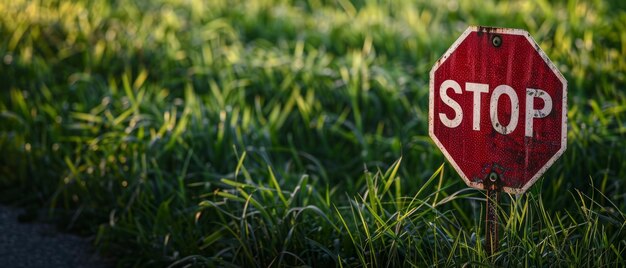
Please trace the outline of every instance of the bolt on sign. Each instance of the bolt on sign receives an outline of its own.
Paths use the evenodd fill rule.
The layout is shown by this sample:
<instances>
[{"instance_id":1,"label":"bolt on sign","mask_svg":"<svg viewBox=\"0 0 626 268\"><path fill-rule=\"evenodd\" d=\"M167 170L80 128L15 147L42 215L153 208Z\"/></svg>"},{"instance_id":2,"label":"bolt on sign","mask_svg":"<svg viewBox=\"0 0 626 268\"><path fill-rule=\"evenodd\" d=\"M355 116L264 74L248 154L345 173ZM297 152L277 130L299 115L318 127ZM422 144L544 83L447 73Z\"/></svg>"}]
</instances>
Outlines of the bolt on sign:
<instances>
[{"instance_id":1,"label":"bolt on sign","mask_svg":"<svg viewBox=\"0 0 626 268\"><path fill-rule=\"evenodd\" d=\"M567 135L567 82L526 30L473 26L468 28L436 63L430 73L429 118L429 134L468 186L486 190L486 180L492 172L498 175L501 189L509 193L518 194L523 193L565 152Z\"/></svg>"}]
</instances>

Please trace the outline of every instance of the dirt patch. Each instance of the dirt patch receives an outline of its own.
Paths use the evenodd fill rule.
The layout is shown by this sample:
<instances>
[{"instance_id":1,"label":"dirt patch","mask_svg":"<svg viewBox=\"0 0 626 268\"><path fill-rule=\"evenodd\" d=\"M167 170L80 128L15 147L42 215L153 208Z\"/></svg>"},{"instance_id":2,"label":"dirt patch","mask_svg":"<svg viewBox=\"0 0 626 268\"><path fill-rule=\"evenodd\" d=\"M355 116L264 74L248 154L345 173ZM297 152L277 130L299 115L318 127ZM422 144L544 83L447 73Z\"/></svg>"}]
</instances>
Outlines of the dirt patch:
<instances>
[{"instance_id":1,"label":"dirt patch","mask_svg":"<svg viewBox=\"0 0 626 268\"><path fill-rule=\"evenodd\" d=\"M0 206L0 267L110 267L114 264L110 261L106 261L97 255L92 244L88 239L74 235L60 232L52 225L40 223L21 223L17 220L22 210L4 206Z\"/></svg>"}]
</instances>

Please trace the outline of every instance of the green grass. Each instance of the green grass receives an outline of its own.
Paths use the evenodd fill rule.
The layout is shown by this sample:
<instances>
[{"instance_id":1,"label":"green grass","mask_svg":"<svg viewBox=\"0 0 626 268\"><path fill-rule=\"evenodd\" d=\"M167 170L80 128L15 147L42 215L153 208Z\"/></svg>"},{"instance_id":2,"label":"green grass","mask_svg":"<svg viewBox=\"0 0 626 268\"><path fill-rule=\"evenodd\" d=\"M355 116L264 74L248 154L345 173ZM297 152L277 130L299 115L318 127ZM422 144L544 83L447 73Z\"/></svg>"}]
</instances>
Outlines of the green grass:
<instances>
[{"instance_id":1,"label":"green grass","mask_svg":"<svg viewBox=\"0 0 626 268\"><path fill-rule=\"evenodd\" d=\"M45 209L65 228L91 236L103 254L116 257L120 266L303 266L490 266L624 266L626 253L626 36L626 8L622 2L584 1L467 1L457 2L405 1L283 1L167 0L133 4L121 1L14 1L0 1L0 153L0 200L17 205ZM568 150L529 192L521 196L503 196L500 208L501 250L491 258L484 252L484 193L466 187L427 135L428 70L468 25L487 25L527 29L569 81L569 111Z\"/></svg>"}]
</instances>

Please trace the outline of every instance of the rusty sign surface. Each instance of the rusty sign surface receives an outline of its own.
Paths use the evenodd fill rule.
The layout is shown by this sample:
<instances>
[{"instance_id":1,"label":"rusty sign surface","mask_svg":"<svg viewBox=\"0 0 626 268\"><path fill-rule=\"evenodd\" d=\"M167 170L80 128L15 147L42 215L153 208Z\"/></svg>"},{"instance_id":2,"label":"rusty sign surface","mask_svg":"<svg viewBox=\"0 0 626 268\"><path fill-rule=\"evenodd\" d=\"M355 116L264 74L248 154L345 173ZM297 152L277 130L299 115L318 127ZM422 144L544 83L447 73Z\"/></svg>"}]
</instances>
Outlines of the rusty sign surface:
<instances>
[{"instance_id":1,"label":"rusty sign surface","mask_svg":"<svg viewBox=\"0 0 626 268\"><path fill-rule=\"evenodd\" d=\"M499 174L502 191L517 194L525 192L565 151L567 135L567 82L528 32L524 30L470 26L436 63L430 73L429 112L429 134L468 186L485 190L484 180L493 172Z\"/></svg>"}]
</instances>

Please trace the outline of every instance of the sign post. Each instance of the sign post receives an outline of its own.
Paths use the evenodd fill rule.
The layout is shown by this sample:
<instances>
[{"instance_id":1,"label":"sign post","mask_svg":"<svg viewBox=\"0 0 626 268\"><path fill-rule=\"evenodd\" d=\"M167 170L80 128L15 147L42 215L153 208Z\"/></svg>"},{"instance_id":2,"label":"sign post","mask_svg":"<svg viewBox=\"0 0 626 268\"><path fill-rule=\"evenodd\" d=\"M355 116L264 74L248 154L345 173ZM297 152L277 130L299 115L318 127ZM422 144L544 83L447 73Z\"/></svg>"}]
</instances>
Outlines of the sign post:
<instances>
[{"instance_id":1,"label":"sign post","mask_svg":"<svg viewBox=\"0 0 626 268\"><path fill-rule=\"evenodd\" d=\"M499 191L515 194L523 194L566 150L567 128L567 81L526 30L470 26L435 64L430 72L429 111L429 135L468 186L487 191L487 206L486 219L487 227L486 248L490 254L497 252L498 246L496 205Z\"/></svg>"},{"instance_id":2,"label":"sign post","mask_svg":"<svg viewBox=\"0 0 626 268\"><path fill-rule=\"evenodd\" d=\"M499 199L499 194L501 190L499 186L500 181L497 173L493 172L489 176L488 180L485 181L486 185L486 230L486 238L485 236L486 249L490 257L493 253L497 252L499 247L498 230L497 223L498 225L497 211L497 207Z\"/></svg>"}]
</instances>

